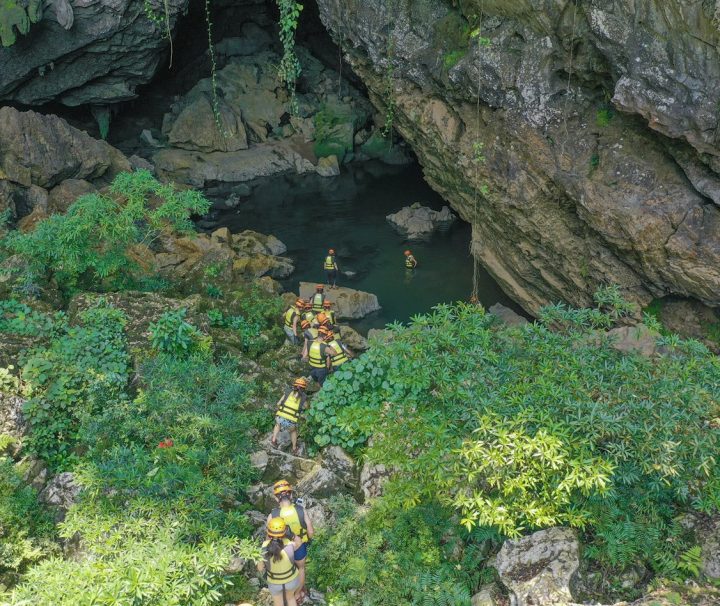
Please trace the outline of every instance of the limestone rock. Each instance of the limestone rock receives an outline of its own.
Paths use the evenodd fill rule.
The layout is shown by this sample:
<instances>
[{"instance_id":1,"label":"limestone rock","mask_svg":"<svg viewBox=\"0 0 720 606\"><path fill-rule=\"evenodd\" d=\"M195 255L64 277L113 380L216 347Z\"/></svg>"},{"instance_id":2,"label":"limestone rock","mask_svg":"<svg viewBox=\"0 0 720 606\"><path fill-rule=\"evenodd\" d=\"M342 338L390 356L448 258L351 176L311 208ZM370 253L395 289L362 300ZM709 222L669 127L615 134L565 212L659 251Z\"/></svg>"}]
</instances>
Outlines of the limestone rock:
<instances>
[{"instance_id":1,"label":"limestone rock","mask_svg":"<svg viewBox=\"0 0 720 606\"><path fill-rule=\"evenodd\" d=\"M23 471L23 482L39 492L45 487L47 481L48 471L46 464L40 459L34 456L29 456L23 458L18 464Z\"/></svg>"},{"instance_id":2,"label":"limestone rock","mask_svg":"<svg viewBox=\"0 0 720 606\"><path fill-rule=\"evenodd\" d=\"M322 454L323 466L331 471L340 478L348 486L353 486L356 479L356 465L352 458L339 446L332 446L325 449Z\"/></svg>"},{"instance_id":3,"label":"limestone rock","mask_svg":"<svg viewBox=\"0 0 720 606\"><path fill-rule=\"evenodd\" d=\"M268 32L252 22L246 22L240 27L240 37L226 37L219 41L216 46L216 52L220 55L224 55L229 57L251 55L270 49L272 45L272 39Z\"/></svg>"},{"instance_id":4,"label":"limestone rock","mask_svg":"<svg viewBox=\"0 0 720 606\"><path fill-rule=\"evenodd\" d=\"M27 432L27 423L24 418L23 413L23 408L25 400L19 396L0 392L0 435L4 434L9 435L15 438L21 438Z\"/></svg>"},{"instance_id":5,"label":"limestone rock","mask_svg":"<svg viewBox=\"0 0 720 606\"><path fill-rule=\"evenodd\" d=\"M262 234L251 230L246 230L234 235L231 244L233 249L240 253L251 254L255 254L259 253L276 256L281 255L287 251L286 245L274 236Z\"/></svg>"},{"instance_id":6,"label":"limestone rock","mask_svg":"<svg viewBox=\"0 0 720 606\"><path fill-rule=\"evenodd\" d=\"M356 331L350 327L345 325L339 325L338 330L340 338L343 344L350 348L354 352L360 352L368 349L368 343L366 339Z\"/></svg>"},{"instance_id":7,"label":"limestone rock","mask_svg":"<svg viewBox=\"0 0 720 606\"><path fill-rule=\"evenodd\" d=\"M360 480L360 487L365 497L366 502L370 499L382 496L384 484L390 476L390 471L384 465L378 464L373 464L366 462L361 469Z\"/></svg>"},{"instance_id":8,"label":"limestone rock","mask_svg":"<svg viewBox=\"0 0 720 606\"><path fill-rule=\"evenodd\" d=\"M505 541L496 559L496 566L501 580L511 593L517 606L539 606L572 602L569 586L571 577L579 567L579 545L575 532L570 529L556 527L539 531L520 539Z\"/></svg>"},{"instance_id":9,"label":"limestone rock","mask_svg":"<svg viewBox=\"0 0 720 606\"><path fill-rule=\"evenodd\" d=\"M66 512L76 501L82 489L75 481L73 472L62 472L52 478L38 496L39 500L44 503L57 509L57 519L63 519Z\"/></svg>"},{"instance_id":10,"label":"limestone rock","mask_svg":"<svg viewBox=\"0 0 720 606\"><path fill-rule=\"evenodd\" d=\"M337 157L335 154L323 157L319 159L316 169L317 174L323 177L328 177L337 176L340 174L340 170Z\"/></svg>"},{"instance_id":11,"label":"limestone rock","mask_svg":"<svg viewBox=\"0 0 720 606\"><path fill-rule=\"evenodd\" d=\"M660 335L653 331L643 324L635 326L624 326L612 329L607 334L611 341L611 346L618 351L625 353L638 353L646 357L652 356L657 351L657 340Z\"/></svg>"},{"instance_id":12,"label":"limestone rock","mask_svg":"<svg viewBox=\"0 0 720 606\"><path fill-rule=\"evenodd\" d=\"M356 319L361 318L381 308L378 302L377 296L371 293L343 287L339 287L331 290L327 287L325 293L327 298L333 303L333 307L336 312L337 317L341 319ZM307 282L300 282L300 297L304 298L308 298L315 293L315 284Z\"/></svg>"},{"instance_id":13,"label":"limestone rock","mask_svg":"<svg viewBox=\"0 0 720 606\"><path fill-rule=\"evenodd\" d=\"M427 239L433 232L442 226L450 225L456 218L447 206L444 206L441 211L436 211L418 204L402 208L400 211L389 215L386 218L395 229L412 241Z\"/></svg>"},{"instance_id":14,"label":"limestone rock","mask_svg":"<svg viewBox=\"0 0 720 606\"><path fill-rule=\"evenodd\" d=\"M119 172L130 170L129 163L122 153L103 141L95 140L84 132L74 128L57 116L44 115L31 111L21 112L11 107L0 107L0 177L24 187L35 185L47 189L54 187L67 179L83 179L90 180L103 176L109 179Z\"/></svg>"},{"instance_id":15,"label":"limestone rock","mask_svg":"<svg viewBox=\"0 0 720 606\"><path fill-rule=\"evenodd\" d=\"M308 495L318 498L326 498L334 495L341 491L343 485L343 481L336 473L324 467L318 465L308 474L302 478L295 488L296 492L304 497Z\"/></svg>"},{"instance_id":16,"label":"limestone rock","mask_svg":"<svg viewBox=\"0 0 720 606\"><path fill-rule=\"evenodd\" d=\"M471 606L498 606L499 603L498 598L498 592L497 587L493 584L483 586L476 594L474 594L471 599Z\"/></svg>"},{"instance_id":17,"label":"limestone rock","mask_svg":"<svg viewBox=\"0 0 720 606\"><path fill-rule=\"evenodd\" d=\"M69 106L85 104L104 105L134 98L136 87L149 81L156 71L168 43L163 33L165 25L159 27L146 16L142 3L135 0L108 0L102 3L52 0L53 10L46 14L40 26L33 29L30 40L20 40L12 46L0 49L0 99L30 105L40 105L54 100ZM169 0L167 4L170 28L174 29L177 18L187 7L187 0Z\"/></svg>"},{"instance_id":18,"label":"limestone rock","mask_svg":"<svg viewBox=\"0 0 720 606\"><path fill-rule=\"evenodd\" d=\"M83 179L66 179L50 191L48 202L48 209L49 213L65 213L71 204L75 202L79 197L97 190L91 183Z\"/></svg>"},{"instance_id":19,"label":"limestone rock","mask_svg":"<svg viewBox=\"0 0 720 606\"><path fill-rule=\"evenodd\" d=\"M499 319L504 324L511 326L521 326L527 324L528 320L511 309L499 303L497 303L490 307L488 311Z\"/></svg>"},{"instance_id":20,"label":"limestone rock","mask_svg":"<svg viewBox=\"0 0 720 606\"><path fill-rule=\"evenodd\" d=\"M706 527L703 531L697 533L701 547L702 559L701 568L703 573L709 578L716 581L720 579L720 516L716 515L707 522Z\"/></svg>"},{"instance_id":21,"label":"limestone rock","mask_svg":"<svg viewBox=\"0 0 720 606\"><path fill-rule=\"evenodd\" d=\"M393 126L417 154L427 180L473 228L472 252L507 292L527 310L534 313L543 305L560 301L588 307L599 285L619 283L625 295L645 305L653 298L670 294L697 299L711 306L720 306L720 209L713 201L720 169L720 141L715 134L720 93L720 64L710 49L720 44L720 29L710 3L649 0L578 3L570 26L566 3L526 2L516 9L507 2L485 3L483 30L489 46L464 44L463 27L477 9L477 2L446 3L433 1L394 8L381 0L352 4L339 0L318 0L320 18L343 49L355 73L362 79L379 114L387 114L387 48L393 47ZM613 91L612 105L598 103L597 85ZM556 76L572 64L573 85ZM583 47L582 58L575 53L569 39ZM688 22L699 35L688 41ZM446 60L459 50L464 53L449 65ZM678 147L692 160L680 158Z\"/></svg>"}]
</instances>

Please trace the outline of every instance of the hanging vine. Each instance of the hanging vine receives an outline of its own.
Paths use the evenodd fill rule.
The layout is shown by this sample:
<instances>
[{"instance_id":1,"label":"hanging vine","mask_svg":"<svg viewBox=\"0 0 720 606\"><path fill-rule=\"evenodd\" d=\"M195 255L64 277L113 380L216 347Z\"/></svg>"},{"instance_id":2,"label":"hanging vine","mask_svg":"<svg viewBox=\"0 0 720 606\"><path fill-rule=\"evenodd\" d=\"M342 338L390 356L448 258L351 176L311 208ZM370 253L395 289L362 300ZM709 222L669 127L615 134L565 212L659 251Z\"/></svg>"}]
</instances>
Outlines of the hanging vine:
<instances>
[{"instance_id":1,"label":"hanging vine","mask_svg":"<svg viewBox=\"0 0 720 606\"><path fill-rule=\"evenodd\" d=\"M280 12L280 38L283 48L283 55L278 70L279 79L285 86L290 96L290 106L291 114L297 115L299 111L296 95L296 84L301 71L300 62L295 52L295 36L300 14L303 9L303 5L295 0L275 0Z\"/></svg>"},{"instance_id":2,"label":"hanging vine","mask_svg":"<svg viewBox=\"0 0 720 606\"><path fill-rule=\"evenodd\" d=\"M218 90L217 83L217 66L212 34L212 25L210 5L210 0L205 0L205 10L208 42L209 54L211 65L211 92L212 100L211 104L215 122L218 132L225 138L229 137L229 133L225 131L220 115Z\"/></svg>"}]
</instances>

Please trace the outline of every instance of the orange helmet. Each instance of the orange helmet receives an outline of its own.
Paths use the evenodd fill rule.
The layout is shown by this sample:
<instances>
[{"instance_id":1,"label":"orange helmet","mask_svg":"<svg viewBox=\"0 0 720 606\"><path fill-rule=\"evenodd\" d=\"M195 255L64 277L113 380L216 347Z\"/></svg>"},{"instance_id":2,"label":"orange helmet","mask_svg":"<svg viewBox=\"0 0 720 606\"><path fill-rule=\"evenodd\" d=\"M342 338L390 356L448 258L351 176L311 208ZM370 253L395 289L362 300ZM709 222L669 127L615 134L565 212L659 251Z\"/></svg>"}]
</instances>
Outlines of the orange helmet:
<instances>
[{"instance_id":1,"label":"orange helmet","mask_svg":"<svg viewBox=\"0 0 720 606\"><path fill-rule=\"evenodd\" d=\"M305 303L305 302L303 299L299 298L295 301L295 306L300 308L304 307Z\"/></svg>"},{"instance_id":2,"label":"orange helmet","mask_svg":"<svg viewBox=\"0 0 720 606\"><path fill-rule=\"evenodd\" d=\"M335 254L335 250L331 248L331 249L328 250L328 254L333 255Z\"/></svg>"},{"instance_id":3,"label":"orange helmet","mask_svg":"<svg viewBox=\"0 0 720 606\"><path fill-rule=\"evenodd\" d=\"M326 299L323 303L323 307L326 309L330 309L332 305L332 302Z\"/></svg>"},{"instance_id":4,"label":"orange helmet","mask_svg":"<svg viewBox=\"0 0 720 606\"><path fill-rule=\"evenodd\" d=\"M308 383L306 379L302 377L296 379L293 383L293 387L296 388L302 389L306 389L308 385Z\"/></svg>"},{"instance_id":5,"label":"orange helmet","mask_svg":"<svg viewBox=\"0 0 720 606\"><path fill-rule=\"evenodd\" d=\"M273 486L273 491L274 495L278 495L283 493L292 491L292 487L287 480L278 480Z\"/></svg>"},{"instance_id":6,"label":"orange helmet","mask_svg":"<svg viewBox=\"0 0 720 606\"><path fill-rule=\"evenodd\" d=\"M324 312L320 312L316 315L316 319L321 326L330 320Z\"/></svg>"},{"instance_id":7,"label":"orange helmet","mask_svg":"<svg viewBox=\"0 0 720 606\"><path fill-rule=\"evenodd\" d=\"M319 335L324 339L327 340L331 340L335 337L333 331L328 328L324 326L320 326L318 330Z\"/></svg>"},{"instance_id":8,"label":"orange helmet","mask_svg":"<svg viewBox=\"0 0 720 606\"><path fill-rule=\"evenodd\" d=\"M311 309L312 309L312 304L309 300L305 300L303 303L303 308L308 310Z\"/></svg>"},{"instance_id":9,"label":"orange helmet","mask_svg":"<svg viewBox=\"0 0 720 606\"><path fill-rule=\"evenodd\" d=\"M270 519L267 523L267 535L274 538L281 538L285 537L286 533L287 525L285 521L282 517L275 517Z\"/></svg>"},{"instance_id":10,"label":"orange helmet","mask_svg":"<svg viewBox=\"0 0 720 606\"><path fill-rule=\"evenodd\" d=\"M405 256L409 256L411 255L411 251L409 250L405 250L404 253Z\"/></svg>"},{"instance_id":11,"label":"orange helmet","mask_svg":"<svg viewBox=\"0 0 720 606\"><path fill-rule=\"evenodd\" d=\"M320 291L324 290L324 285L321 284L317 284L316 287L316 291Z\"/></svg>"},{"instance_id":12,"label":"orange helmet","mask_svg":"<svg viewBox=\"0 0 720 606\"><path fill-rule=\"evenodd\" d=\"M302 320L301 323L301 327L304 331L305 330L311 327L311 323L307 320Z\"/></svg>"}]
</instances>

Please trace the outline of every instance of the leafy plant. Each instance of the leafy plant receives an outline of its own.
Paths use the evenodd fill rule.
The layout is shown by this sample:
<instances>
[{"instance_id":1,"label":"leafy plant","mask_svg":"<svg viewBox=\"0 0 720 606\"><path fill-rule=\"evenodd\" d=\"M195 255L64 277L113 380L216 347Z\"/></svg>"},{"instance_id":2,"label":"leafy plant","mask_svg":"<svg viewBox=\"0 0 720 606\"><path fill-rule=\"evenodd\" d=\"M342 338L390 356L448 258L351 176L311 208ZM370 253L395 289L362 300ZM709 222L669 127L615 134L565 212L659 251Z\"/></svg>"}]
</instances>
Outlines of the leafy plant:
<instances>
[{"instance_id":1,"label":"leafy plant","mask_svg":"<svg viewBox=\"0 0 720 606\"><path fill-rule=\"evenodd\" d=\"M155 323L150 324L149 329L153 348L162 353L171 355L179 358L186 357L192 353L203 349L208 350L208 341L196 327L186 321L187 309L179 309L177 310L164 312Z\"/></svg>"},{"instance_id":2,"label":"leafy plant","mask_svg":"<svg viewBox=\"0 0 720 606\"><path fill-rule=\"evenodd\" d=\"M615 114L614 110L610 107L606 107L599 109L596 113L596 122L597 126L602 128L607 127L610 123Z\"/></svg>"},{"instance_id":3,"label":"leafy plant","mask_svg":"<svg viewBox=\"0 0 720 606\"><path fill-rule=\"evenodd\" d=\"M0 3L0 42L3 47L8 47L13 45L16 41L16 31L23 36L29 32L31 24L37 23L41 20L43 12L42 7L42 0L30 0L24 5L18 3L17 0L3 0Z\"/></svg>"},{"instance_id":4,"label":"leafy plant","mask_svg":"<svg viewBox=\"0 0 720 606\"><path fill-rule=\"evenodd\" d=\"M42 337L48 338L57 335L66 328L66 320L63 312L46 313L38 311L23 303L13 300L0 300L0 332L6 332L20 335Z\"/></svg>"},{"instance_id":5,"label":"leafy plant","mask_svg":"<svg viewBox=\"0 0 720 606\"><path fill-rule=\"evenodd\" d=\"M130 247L135 244L149 244L164 229L172 229L185 234L195 233L190 217L194 214L204 214L209 208L209 202L198 192L190 190L176 191L172 185L159 183L148 171L141 170L133 173L121 173L113 180L109 195L95 193L82 196L69 207L67 214L55 214L39 222L35 230L28 233L13 232L6 237L5 244L11 251L22 256L29 262L33 275L55 279L61 288L70 291L82 286L93 288L104 285L110 288L116 288L127 282L137 266L128 255ZM150 204L151 197L161 202Z\"/></svg>"},{"instance_id":6,"label":"leafy plant","mask_svg":"<svg viewBox=\"0 0 720 606\"><path fill-rule=\"evenodd\" d=\"M295 0L274 0L280 12L279 27L279 34L283 49L283 55L278 70L278 77L285 86L290 96L290 109L292 114L297 115L298 111L297 100L295 94L296 82L301 72L301 66L295 51L295 34L298 24L300 14L303 9L303 5Z\"/></svg>"}]
</instances>

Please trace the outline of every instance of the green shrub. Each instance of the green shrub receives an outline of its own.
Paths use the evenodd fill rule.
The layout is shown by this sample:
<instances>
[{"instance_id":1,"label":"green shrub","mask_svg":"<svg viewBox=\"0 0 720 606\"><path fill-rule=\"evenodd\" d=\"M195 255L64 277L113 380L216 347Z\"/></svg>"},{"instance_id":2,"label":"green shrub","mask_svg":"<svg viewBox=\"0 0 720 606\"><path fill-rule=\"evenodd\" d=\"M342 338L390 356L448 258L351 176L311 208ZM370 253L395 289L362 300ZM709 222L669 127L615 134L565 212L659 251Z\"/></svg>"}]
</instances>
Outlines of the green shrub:
<instances>
[{"instance_id":1,"label":"green shrub","mask_svg":"<svg viewBox=\"0 0 720 606\"><path fill-rule=\"evenodd\" d=\"M81 419L96 412L114 398L120 397L128 381L129 362L123 329L126 320L119 310L105 306L101 299L98 306L79 313L79 325L69 327L46 348L36 348L29 351L22 367L22 376L28 398L24 411L31 429L27 441L29 449L47 462L52 468L65 469L78 458L74 450L77 440L77 432Z\"/></svg>"},{"instance_id":2,"label":"green shrub","mask_svg":"<svg viewBox=\"0 0 720 606\"><path fill-rule=\"evenodd\" d=\"M66 328L65 316L62 312L46 313L37 311L25 304L14 300L0 301L0 332L5 332L27 336L34 336L48 338L56 336Z\"/></svg>"},{"instance_id":3,"label":"green shrub","mask_svg":"<svg viewBox=\"0 0 720 606\"><path fill-rule=\"evenodd\" d=\"M53 551L52 537L54 533L52 519L38 504L35 490L24 483L20 471L9 458L0 456L0 579L7 580L17 574L23 572L28 565L40 559Z\"/></svg>"},{"instance_id":4,"label":"green shrub","mask_svg":"<svg viewBox=\"0 0 720 606\"><path fill-rule=\"evenodd\" d=\"M209 346L207 339L197 328L185 320L187 309L182 309L164 312L156 322L150 324L149 328L152 345L158 352L176 357L186 357L196 351L207 350Z\"/></svg>"},{"instance_id":5,"label":"green shrub","mask_svg":"<svg viewBox=\"0 0 720 606\"><path fill-rule=\"evenodd\" d=\"M198 192L192 190L176 191L172 185L158 183L146 169L131 173L121 173L114 180L110 188L110 195L96 193L84 195L71 205L66 214L55 214L39 222L35 230L29 233L12 232L5 237L4 246L12 252L21 255L29 262L33 276L54 279L61 288L67 292L83 287L89 289L116 289L128 284L138 269L128 255L128 248L134 244L151 242L163 229L170 228L182 233L194 233L194 227L189 217L194 214L205 214L209 208L209 202Z\"/></svg>"},{"instance_id":6,"label":"green shrub","mask_svg":"<svg viewBox=\"0 0 720 606\"><path fill-rule=\"evenodd\" d=\"M590 556L612 567L642 561L662 573L668 556L675 560L689 546L672 522L687 506L711 513L720 507L720 476L717 459L720 437L720 361L698 342L662 337L661 344L671 353L655 359L618 353L598 330L635 311L616 297L614 288L598 293L599 310L572 310L560 305L544 309L539 322L518 328L502 328L478 306L439 306L430 315L415 317L410 327L391 326L392 339L381 347L374 347L330 377L308 412L317 445L337 444L357 451L373 435L373 444L364 451L370 459L398 471L386 491L388 501L411 505L437 499L456 510L467 523L492 523L509 535L561 522L584 528ZM495 457L500 451L508 455L500 467L488 467L484 457ZM548 464L539 470L539 459Z\"/></svg>"}]
</instances>

